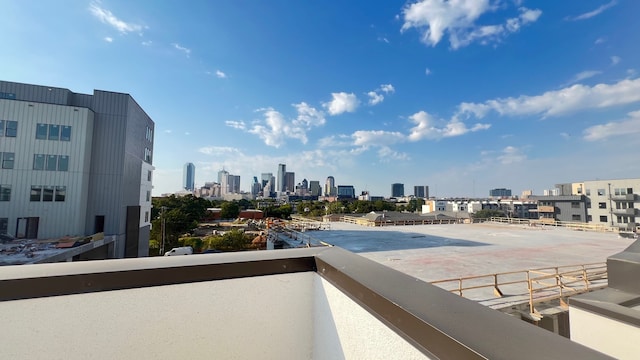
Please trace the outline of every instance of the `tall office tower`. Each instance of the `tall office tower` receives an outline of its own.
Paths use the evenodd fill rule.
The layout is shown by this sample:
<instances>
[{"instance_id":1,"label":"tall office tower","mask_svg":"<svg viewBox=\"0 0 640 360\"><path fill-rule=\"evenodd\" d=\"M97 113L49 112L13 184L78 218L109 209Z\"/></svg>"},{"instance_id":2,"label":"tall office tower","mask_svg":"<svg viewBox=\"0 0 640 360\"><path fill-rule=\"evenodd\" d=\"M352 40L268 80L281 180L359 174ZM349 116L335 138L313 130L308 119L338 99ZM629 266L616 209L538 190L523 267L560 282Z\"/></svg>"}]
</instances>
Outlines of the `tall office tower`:
<instances>
[{"instance_id":1,"label":"tall office tower","mask_svg":"<svg viewBox=\"0 0 640 360\"><path fill-rule=\"evenodd\" d=\"M237 194L240 193L240 176L238 175L233 175L230 174L228 175L229 193Z\"/></svg>"},{"instance_id":2,"label":"tall office tower","mask_svg":"<svg viewBox=\"0 0 640 360\"><path fill-rule=\"evenodd\" d=\"M312 180L309 184L309 190L311 195L314 196L321 196L322 194L322 189L319 183L319 181Z\"/></svg>"},{"instance_id":3,"label":"tall office tower","mask_svg":"<svg viewBox=\"0 0 640 360\"><path fill-rule=\"evenodd\" d=\"M190 191L194 191L195 189L195 166L193 163L187 162L189 163L185 163L183 171L183 188L186 190Z\"/></svg>"},{"instance_id":4,"label":"tall office tower","mask_svg":"<svg viewBox=\"0 0 640 360\"><path fill-rule=\"evenodd\" d=\"M392 189L391 196L394 197L403 197L404 195L404 184L399 183L395 183L393 184L392 185Z\"/></svg>"},{"instance_id":5,"label":"tall office tower","mask_svg":"<svg viewBox=\"0 0 640 360\"><path fill-rule=\"evenodd\" d=\"M414 186L414 196L417 198L429 198L429 187L427 186Z\"/></svg>"},{"instance_id":6,"label":"tall office tower","mask_svg":"<svg viewBox=\"0 0 640 360\"><path fill-rule=\"evenodd\" d=\"M222 184L223 180L223 178L229 175L229 171L228 173L224 168L218 172L218 181L216 181L220 184Z\"/></svg>"},{"instance_id":7,"label":"tall office tower","mask_svg":"<svg viewBox=\"0 0 640 360\"><path fill-rule=\"evenodd\" d=\"M271 173L262 173L261 176L261 183L262 187L266 186L266 184L270 181L273 176L273 174Z\"/></svg>"},{"instance_id":8,"label":"tall office tower","mask_svg":"<svg viewBox=\"0 0 640 360\"><path fill-rule=\"evenodd\" d=\"M262 191L262 187L261 182L259 182L257 177L255 175L253 178L253 182L251 186L251 193L254 198Z\"/></svg>"},{"instance_id":9,"label":"tall office tower","mask_svg":"<svg viewBox=\"0 0 640 360\"><path fill-rule=\"evenodd\" d=\"M337 190L335 186L335 180L333 176L328 176L325 183L325 188L324 190L325 196L333 196L337 195Z\"/></svg>"},{"instance_id":10,"label":"tall office tower","mask_svg":"<svg viewBox=\"0 0 640 360\"><path fill-rule=\"evenodd\" d=\"M285 191L293 193L295 190L295 173L293 172L286 172L285 175Z\"/></svg>"},{"instance_id":11,"label":"tall office tower","mask_svg":"<svg viewBox=\"0 0 640 360\"><path fill-rule=\"evenodd\" d=\"M154 122L130 95L108 91L94 90L92 94L75 93L67 89L0 81L0 216L0 229L19 238L40 239L61 237L67 235L82 236L102 232L107 236L115 236L115 244L110 248L105 247L95 251L97 256L101 250L108 257L128 257L147 256L149 247L154 138Z\"/></svg>"},{"instance_id":12,"label":"tall office tower","mask_svg":"<svg viewBox=\"0 0 640 360\"><path fill-rule=\"evenodd\" d=\"M308 181L305 179L303 179L300 185L300 188L304 190L307 190L308 188Z\"/></svg>"},{"instance_id":13,"label":"tall office tower","mask_svg":"<svg viewBox=\"0 0 640 360\"><path fill-rule=\"evenodd\" d=\"M493 197L510 197L512 196L512 192L511 189L501 188L498 188L490 190L490 196Z\"/></svg>"},{"instance_id":14,"label":"tall office tower","mask_svg":"<svg viewBox=\"0 0 640 360\"><path fill-rule=\"evenodd\" d=\"M282 192L286 191L286 180L285 176L286 172L286 165L284 164L279 164L278 166L277 181L277 186L276 191L278 192Z\"/></svg>"},{"instance_id":15,"label":"tall office tower","mask_svg":"<svg viewBox=\"0 0 640 360\"><path fill-rule=\"evenodd\" d=\"M355 188L351 185L338 185L337 188L337 196L340 198L346 198L350 199L355 198Z\"/></svg>"}]
</instances>

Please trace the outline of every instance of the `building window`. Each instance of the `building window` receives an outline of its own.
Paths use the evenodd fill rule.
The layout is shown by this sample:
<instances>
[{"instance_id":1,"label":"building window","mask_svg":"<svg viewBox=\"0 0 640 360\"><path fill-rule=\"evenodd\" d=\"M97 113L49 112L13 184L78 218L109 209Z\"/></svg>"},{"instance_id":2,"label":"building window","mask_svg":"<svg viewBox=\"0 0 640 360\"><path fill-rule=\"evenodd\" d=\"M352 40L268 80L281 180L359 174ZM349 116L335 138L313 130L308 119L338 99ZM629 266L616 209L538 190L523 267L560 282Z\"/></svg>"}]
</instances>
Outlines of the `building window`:
<instances>
[{"instance_id":1,"label":"building window","mask_svg":"<svg viewBox=\"0 0 640 360\"><path fill-rule=\"evenodd\" d=\"M608 208L606 206L606 202L599 202L598 204L598 208L600 209L604 209Z\"/></svg>"},{"instance_id":2,"label":"building window","mask_svg":"<svg viewBox=\"0 0 640 360\"><path fill-rule=\"evenodd\" d=\"M153 140L153 130L149 127L147 125L146 130L145 138L150 142L154 141Z\"/></svg>"},{"instance_id":3,"label":"building window","mask_svg":"<svg viewBox=\"0 0 640 360\"><path fill-rule=\"evenodd\" d=\"M66 186L56 186L55 191L55 201L58 202L64 202L66 198Z\"/></svg>"},{"instance_id":4,"label":"building window","mask_svg":"<svg viewBox=\"0 0 640 360\"><path fill-rule=\"evenodd\" d=\"M144 222L148 222L149 220L149 213L147 210L145 213Z\"/></svg>"},{"instance_id":5,"label":"building window","mask_svg":"<svg viewBox=\"0 0 640 360\"><path fill-rule=\"evenodd\" d=\"M588 196L590 196L591 192L590 193L590 189L586 189L585 195Z\"/></svg>"},{"instance_id":6,"label":"building window","mask_svg":"<svg viewBox=\"0 0 640 360\"><path fill-rule=\"evenodd\" d=\"M50 186L44 186L43 188L43 192L42 201L47 202L52 202L53 200L54 191L54 187Z\"/></svg>"},{"instance_id":7,"label":"building window","mask_svg":"<svg viewBox=\"0 0 640 360\"><path fill-rule=\"evenodd\" d=\"M4 125L5 129L4 133L6 137L16 137L17 135L17 131L18 125L17 121L10 121L6 120Z\"/></svg>"},{"instance_id":8,"label":"building window","mask_svg":"<svg viewBox=\"0 0 640 360\"><path fill-rule=\"evenodd\" d=\"M0 233L6 234L7 232L8 234L8 218L0 218Z\"/></svg>"},{"instance_id":9,"label":"building window","mask_svg":"<svg viewBox=\"0 0 640 360\"><path fill-rule=\"evenodd\" d=\"M571 202L571 207L574 208L580 208L580 203L578 202Z\"/></svg>"},{"instance_id":10,"label":"building window","mask_svg":"<svg viewBox=\"0 0 640 360\"><path fill-rule=\"evenodd\" d=\"M60 137L59 134L60 129L59 125L51 124L49 124L49 132L48 139L51 140L59 140Z\"/></svg>"},{"instance_id":11,"label":"building window","mask_svg":"<svg viewBox=\"0 0 640 360\"><path fill-rule=\"evenodd\" d=\"M148 175L147 177L148 181L152 181L152 171L150 170L148 170Z\"/></svg>"},{"instance_id":12,"label":"building window","mask_svg":"<svg viewBox=\"0 0 640 360\"><path fill-rule=\"evenodd\" d=\"M151 193L150 191L146 191L146 201L149 202L151 197Z\"/></svg>"},{"instance_id":13,"label":"building window","mask_svg":"<svg viewBox=\"0 0 640 360\"><path fill-rule=\"evenodd\" d=\"M586 204L586 208L589 209L591 208L591 202L587 202Z\"/></svg>"},{"instance_id":14,"label":"building window","mask_svg":"<svg viewBox=\"0 0 640 360\"><path fill-rule=\"evenodd\" d=\"M44 170L45 166L45 160L46 158L44 154L34 154L33 166L33 170Z\"/></svg>"},{"instance_id":15,"label":"building window","mask_svg":"<svg viewBox=\"0 0 640 360\"><path fill-rule=\"evenodd\" d=\"M572 220L575 221L581 221L581 215L577 214L573 214L572 216Z\"/></svg>"},{"instance_id":16,"label":"building window","mask_svg":"<svg viewBox=\"0 0 640 360\"><path fill-rule=\"evenodd\" d=\"M60 137L60 140L63 141L70 141L71 135L71 126L62 126Z\"/></svg>"},{"instance_id":17,"label":"building window","mask_svg":"<svg viewBox=\"0 0 640 360\"><path fill-rule=\"evenodd\" d=\"M46 163L46 167L45 169L49 171L56 171L57 167L57 162L58 156L56 155L47 155Z\"/></svg>"},{"instance_id":18,"label":"building window","mask_svg":"<svg viewBox=\"0 0 640 360\"><path fill-rule=\"evenodd\" d=\"M14 167L15 153L3 152L4 153L0 153L0 156L2 164L1 168L4 169L13 169Z\"/></svg>"},{"instance_id":19,"label":"building window","mask_svg":"<svg viewBox=\"0 0 640 360\"><path fill-rule=\"evenodd\" d=\"M145 148L144 157L144 161L150 163L151 163L151 159L152 151L150 150L151 149Z\"/></svg>"},{"instance_id":20,"label":"building window","mask_svg":"<svg viewBox=\"0 0 640 360\"><path fill-rule=\"evenodd\" d=\"M58 158L57 170L60 171L68 171L69 160L69 156L63 155L59 155Z\"/></svg>"},{"instance_id":21,"label":"building window","mask_svg":"<svg viewBox=\"0 0 640 360\"><path fill-rule=\"evenodd\" d=\"M45 140L47 139L48 131L48 125L46 124L42 124L38 123L36 129L36 139Z\"/></svg>"},{"instance_id":22,"label":"building window","mask_svg":"<svg viewBox=\"0 0 640 360\"><path fill-rule=\"evenodd\" d=\"M604 223L608 222L607 216L600 216L600 222L604 222Z\"/></svg>"},{"instance_id":23,"label":"building window","mask_svg":"<svg viewBox=\"0 0 640 360\"><path fill-rule=\"evenodd\" d=\"M592 215L587 215L587 222L591 222L592 220Z\"/></svg>"},{"instance_id":24,"label":"building window","mask_svg":"<svg viewBox=\"0 0 640 360\"><path fill-rule=\"evenodd\" d=\"M10 201L11 199L11 185L0 185L0 201Z\"/></svg>"},{"instance_id":25,"label":"building window","mask_svg":"<svg viewBox=\"0 0 640 360\"><path fill-rule=\"evenodd\" d=\"M597 195L600 196L604 196L605 194L605 189L598 189L597 191Z\"/></svg>"},{"instance_id":26,"label":"building window","mask_svg":"<svg viewBox=\"0 0 640 360\"><path fill-rule=\"evenodd\" d=\"M30 199L30 201L34 202L37 201L41 201L42 191L42 187L40 186L31 186Z\"/></svg>"}]
</instances>

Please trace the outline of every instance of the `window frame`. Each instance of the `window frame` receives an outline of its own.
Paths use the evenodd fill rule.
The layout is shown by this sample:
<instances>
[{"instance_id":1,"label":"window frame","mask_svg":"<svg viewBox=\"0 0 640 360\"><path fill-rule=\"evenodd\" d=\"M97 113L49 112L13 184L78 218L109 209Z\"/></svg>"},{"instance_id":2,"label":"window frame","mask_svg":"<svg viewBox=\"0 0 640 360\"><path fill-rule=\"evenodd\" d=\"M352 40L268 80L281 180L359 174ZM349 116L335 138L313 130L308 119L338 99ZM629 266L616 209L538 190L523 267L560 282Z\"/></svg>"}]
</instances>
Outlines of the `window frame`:
<instances>
[{"instance_id":1,"label":"window frame","mask_svg":"<svg viewBox=\"0 0 640 360\"><path fill-rule=\"evenodd\" d=\"M30 202L38 202L42 201L42 186L37 185L33 185L31 186L30 195ZM37 196L37 200L36 198L35 196Z\"/></svg>"},{"instance_id":2,"label":"window frame","mask_svg":"<svg viewBox=\"0 0 640 360\"><path fill-rule=\"evenodd\" d=\"M0 202L7 202L11 201L11 194L12 186L10 185L0 185Z\"/></svg>"},{"instance_id":3,"label":"window frame","mask_svg":"<svg viewBox=\"0 0 640 360\"><path fill-rule=\"evenodd\" d=\"M5 132L5 137L17 137L18 126L18 122L16 121L9 120L5 120L5 129L4 134ZM15 127L10 127L11 124L15 124Z\"/></svg>"},{"instance_id":4,"label":"window frame","mask_svg":"<svg viewBox=\"0 0 640 360\"><path fill-rule=\"evenodd\" d=\"M66 199L66 186L55 186L55 190L54 199L55 202L64 202Z\"/></svg>"},{"instance_id":5,"label":"window frame","mask_svg":"<svg viewBox=\"0 0 640 360\"><path fill-rule=\"evenodd\" d=\"M14 169L15 163L15 153L9 152L0 152L1 161L0 168L3 169Z\"/></svg>"}]
</instances>

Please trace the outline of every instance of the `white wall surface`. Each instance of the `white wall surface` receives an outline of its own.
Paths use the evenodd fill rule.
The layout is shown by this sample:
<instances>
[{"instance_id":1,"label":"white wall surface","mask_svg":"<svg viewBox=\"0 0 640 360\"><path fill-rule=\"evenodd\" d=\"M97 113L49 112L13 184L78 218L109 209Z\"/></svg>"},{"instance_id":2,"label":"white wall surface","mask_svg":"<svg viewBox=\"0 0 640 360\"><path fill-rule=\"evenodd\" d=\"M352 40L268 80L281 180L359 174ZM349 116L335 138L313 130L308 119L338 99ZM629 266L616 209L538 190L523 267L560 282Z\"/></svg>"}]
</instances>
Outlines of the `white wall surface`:
<instances>
[{"instance_id":1,"label":"white wall surface","mask_svg":"<svg viewBox=\"0 0 640 360\"><path fill-rule=\"evenodd\" d=\"M640 328L581 309L571 306L569 315L571 340L593 349L601 352L618 359L638 359L640 356Z\"/></svg>"}]
</instances>

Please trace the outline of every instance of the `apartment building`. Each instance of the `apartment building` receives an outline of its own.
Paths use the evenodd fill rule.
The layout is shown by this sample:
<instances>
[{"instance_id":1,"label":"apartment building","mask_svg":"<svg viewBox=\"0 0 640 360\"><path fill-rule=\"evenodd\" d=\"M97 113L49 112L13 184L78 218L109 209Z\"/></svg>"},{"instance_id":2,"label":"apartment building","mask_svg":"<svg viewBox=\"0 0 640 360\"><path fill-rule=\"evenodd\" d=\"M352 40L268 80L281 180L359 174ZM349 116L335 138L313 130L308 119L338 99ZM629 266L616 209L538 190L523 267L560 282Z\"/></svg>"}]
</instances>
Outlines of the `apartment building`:
<instances>
[{"instance_id":1,"label":"apartment building","mask_svg":"<svg viewBox=\"0 0 640 360\"><path fill-rule=\"evenodd\" d=\"M613 227L617 227L622 230L634 231L638 226L640 219L640 178L634 179L601 180L589 181L583 181L583 188L577 187L575 192L582 191L587 198L587 217L589 222L608 224Z\"/></svg>"},{"instance_id":2,"label":"apartment building","mask_svg":"<svg viewBox=\"0 0 640 360\"><path fill-rule=\"evenodd\" d=\"M109 256L118 257L147 256L150 226L154 122L129 94L95 90L92 95L75 93L67 89L0 81L0 230L20 238L37 239L84 235L100 232L117 237Z\"/></svg>"},{"instance_id":3,"label":"apartment building","mask_svg":"<svg viewBox=\"0 0 640 360\"><path fill-rule=\"evenodd\" d=\"M534 200L538 202L537 208L532 212L537 212L539 219L545 221L545 220L550 222L557 221L587 222L587 206L588 202L586 197L583 195L559 195L555 196L530 196L529 199Z\"/></svg>"}]
</instances>

